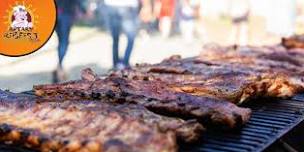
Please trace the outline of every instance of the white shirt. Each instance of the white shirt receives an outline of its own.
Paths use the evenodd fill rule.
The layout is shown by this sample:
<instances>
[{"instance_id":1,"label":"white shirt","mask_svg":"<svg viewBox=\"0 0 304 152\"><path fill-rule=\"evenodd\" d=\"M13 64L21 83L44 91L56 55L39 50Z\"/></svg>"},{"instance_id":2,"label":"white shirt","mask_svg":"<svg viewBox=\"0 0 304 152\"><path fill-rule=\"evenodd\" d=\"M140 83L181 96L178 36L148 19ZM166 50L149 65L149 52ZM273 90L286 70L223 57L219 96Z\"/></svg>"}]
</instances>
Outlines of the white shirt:
<instances>
[{"instance_id":1,"label":"white shirt","mask_svg":"<svg viewBox=\"0 0 304 152\"><path fill-rule=\"evenodd\" d=\"M105 5L113 6L124 7L138 7L139 5L139 0L106 0L104 1Z\"/></svg>"}]
</instances>

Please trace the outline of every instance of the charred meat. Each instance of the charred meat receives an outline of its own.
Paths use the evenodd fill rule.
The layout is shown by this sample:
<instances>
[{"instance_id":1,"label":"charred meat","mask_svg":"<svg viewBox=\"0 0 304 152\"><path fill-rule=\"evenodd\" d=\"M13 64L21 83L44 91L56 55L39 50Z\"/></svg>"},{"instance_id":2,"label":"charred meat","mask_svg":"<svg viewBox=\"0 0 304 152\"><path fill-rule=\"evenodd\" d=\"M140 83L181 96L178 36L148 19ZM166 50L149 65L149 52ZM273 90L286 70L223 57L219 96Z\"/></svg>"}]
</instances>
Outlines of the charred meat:
<instances>
[{"instance_id":1,"label":"charred meat","mask_svg":"<svg viewBox=\"0 0 304 152\"><path fill-rule=\"evenodd\" d=\"M165 83L163 81L149 80L133 80L114 75L112 75L104 79L100 79L93 81L88 81L84 80L79 84L86 83L90 83L90 87L84 89L76 85L71 85L68 83L62 84L35 86L34 89L37 95L43 97L73 99L81 99L102 100L106 99L111 102L119 104L132 103L143 106L152 111L164 115L178 117L188 119L195 119L205 124L214 126L220 126L224 128L234 128L244 124L250 119L251 110L245 108L241 108L229 102L211 97L195 96L182 92L178 92L171 88Z\"/></svg>"},{"instance_id":2,"label":"charred meat","mask_svg":"<svg viewBox=\"0 0 304 152\"><path fill-rule=\"evenodd\" d=\"M282 38L282 40L281 44L285 47L289 49L298 48L302 48L303 50L304 46L304 35L294 35L296 36L292 36L288 38Z\"/></svg>"},{"instance_id":3,"label":"charred meat","mask_svg":"<svg viewBox=\"0 0 304 152\"><path fill-rule=\"evenodd\" d=\"M174 133L170 131L162 131L156 126L144 122L132 116L125 115L108 106L101 105L100 102L88 101L81 101L75 102L71 101L55 102L39 101L41 100L0 91L0 132L1 136L0 141L9 144L21 145L33 149L41 151L64 151L68 152L83 151L95 152L106 151L149 151L153 152L166 151L176 151L176 145Z\"/></svg>"},{"instance_id":4,"label":"charred meat","mask_svg":"<svg viewBox=\"0 0 304 152\"><path fill-rule=\"evenodd\" d=\"M159 80L169 83L171 87L180 92L185 92L193 95L206 96L227 100L238 104L253 98L262 97L279 97L283 98L290 97L304 90L304 72L303 68L304 64L304 53L297 51L288 51L281 47L214 47L208 48L197 57L183 59L177 56L174 56L158 64L151 65L147 64L139 65L133 69L129 70L124 70L116 72L116 74L135 80L142 79Z\"/></svg>"}]
</instances>

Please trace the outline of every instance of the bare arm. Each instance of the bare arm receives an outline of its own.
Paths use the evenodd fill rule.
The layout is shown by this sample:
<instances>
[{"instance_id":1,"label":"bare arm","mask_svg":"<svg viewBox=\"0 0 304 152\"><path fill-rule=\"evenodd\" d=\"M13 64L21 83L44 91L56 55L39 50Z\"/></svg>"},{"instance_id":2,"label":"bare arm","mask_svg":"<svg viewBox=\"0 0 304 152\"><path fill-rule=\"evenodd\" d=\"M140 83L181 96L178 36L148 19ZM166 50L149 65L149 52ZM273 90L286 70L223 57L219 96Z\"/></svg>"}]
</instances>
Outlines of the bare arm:
<instances>
[{"instance_id":1,"label":"bare arm","mask_svg":"<svg viewBox=\"0 0 304 152\"><path fill-rule=\"evenodd\" d=\"M140 13L140 17L142 21L147 22L151 21L153 18L152 10L152 6L150 0L141 0L142 6Z\"/></svg>"}]
</instances>

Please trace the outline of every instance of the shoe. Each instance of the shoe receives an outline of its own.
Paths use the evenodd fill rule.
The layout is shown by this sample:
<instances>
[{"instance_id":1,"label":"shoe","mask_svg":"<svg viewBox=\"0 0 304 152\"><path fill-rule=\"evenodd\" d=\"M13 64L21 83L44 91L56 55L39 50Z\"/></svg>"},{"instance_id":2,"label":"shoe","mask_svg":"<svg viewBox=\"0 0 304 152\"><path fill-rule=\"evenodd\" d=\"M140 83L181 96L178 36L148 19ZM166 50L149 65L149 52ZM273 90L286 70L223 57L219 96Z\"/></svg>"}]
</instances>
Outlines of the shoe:
<instances>
[{"instance_id":1,"label":"shoe","mask_svg":"<svg viewBox=\"0 0 304 152\"><path fill-rule=\"evenodd\" d=\"M53 71L52 74L52 83L59 83L59 80L57 76L57 71Z\"/></svg>"},{"instance_id":2,"label":"shoe","mask_svg":"<svg viewBox=\"0 0 304 152\"><path fill-rule=\"evenodd\" d=\"M126 66L122 63L118 63L115 68L117 70L122 70L126 68Z\"/></svg>"},{"instance_id":3,"label":"shoe","mask_svg":"<svg viewBox=\"0 0 304 152\"><path fill-rule=\"evenodd\" d=\"M56 70L56 71L53 72L53 83L58 83L63 82L67 80L67 78L66 74L62 68L58 67Z\"/></svg>"}]
</instances>

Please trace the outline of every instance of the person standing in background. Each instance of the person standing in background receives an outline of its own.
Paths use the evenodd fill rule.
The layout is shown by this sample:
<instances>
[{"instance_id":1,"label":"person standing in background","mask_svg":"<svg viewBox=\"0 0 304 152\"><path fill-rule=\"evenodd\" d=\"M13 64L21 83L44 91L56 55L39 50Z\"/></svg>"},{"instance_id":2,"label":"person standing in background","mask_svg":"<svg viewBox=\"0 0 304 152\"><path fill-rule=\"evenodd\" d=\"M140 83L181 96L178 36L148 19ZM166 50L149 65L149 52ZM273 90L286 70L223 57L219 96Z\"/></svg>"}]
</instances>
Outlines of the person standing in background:
<instances>
[{"instance_id":1,"label":"person standing in background","mask_svg":"<svg viewBox=\"0 0 304 152\"><path fill-rule=\"evenodd\" d=\"M244 45L242 46L248 45L249 33L249 21L250 9L250 5L249 0L230 0L230 15L232 23L232 30L230 38L230 41L232 41L233 45Z\"/></svg>"},{"instance_id":2,"label":"person standing in background","mask_svg":"<svg viewBox=\"0 0 304 152\"><path fill-rule=\"evenodd\" d=\"M150 34L155 31L154 24L155 26L156 19L154 15L154 0L147 0L148 4L145 5L145 9L144 7L140 12L139 16L140 16L141 25L140 34L144 39L148 39L150 38Z\"/></svg>"},{"instance_id":3,"label":"person standing in background","mask_svg":"<svg viewBox=\"0 0 304 152\"><path fill-rule=\"evenodd\" d=\"M69 43L69 39L71 28L73 24L73 22L76 16L77 10L81 10L84 14L86 12L85 1L86 0L56 0L57 10L57 20L56 27L55 29L57 34L58 40L58 56L59 62L56 70L53 74L53 82L55 83L63 81L67 80L66 79L66 75L63 69L63 63L65 55L66 55Z\"/></svg>"},{"instance_id":4,"label":"person standing in background","mask_svg":"<svg viewBox=\"0 0 304 152\"><path fill-rule=\"evenodd\" d=\"M141 0L143 1L137 0L104 0L104 3L106 7L107 13L107 20L109 30L110 30L113 41L112 47L113 55L113 65L114 69L122 69L130 66L129 60L132 52L136 36L138 31L139 21L138 15L139 13L140 2L142 2L142 9L148 9L149 7L145 5L149 5L149 0ZM125 50L125 54L123 58L121 59L120 60L119 53L119 38L121 33L122 33L126 34L128 42L127 41L127 46ZM144 12L148 12L150 11L146 11Z\"/></svg>"},{"instance_id":5,"label":"person standing in background","mask_svg":"<svg viewBox=\"0 0 304 152\"><path fill-rule=\"evenodd\" d=\"M167 38L170 36L172 27L173 20L175 13L175 0L156 0L155 9L156 9L156 13L158 17L159 21L159 29L161 33L163 38Z\"/></svg>"},{"instance_id":6,"label":"person standing in background","mask_svg":"<svg viewBox=\"0 0 304 152\"><path fill-rule=\"evenodd\" d=\"M180 25L181 33L185 41L188 43L192 42L192 41L194 37L195 21L196 16L197 18L198 10L198 4L196 0L182 0L181 4L180 15Z\"/></svg>"},{"instance_id":7,"label":"person standing in background","mask_svg":"<svg viewBox=\"0 0 304 152\"><path fill-rule=\"evenodd\" d=\"M209 6L207 6L203 5L205 4L205 0L198 0L197 4L198 8L198 14L197 12L198 16L197 23L195 27L195 31L196 31L200 40L202 40L203 43L208 43L208 35L205 25L204 9Z\"/></svg>"}]
</instances>

